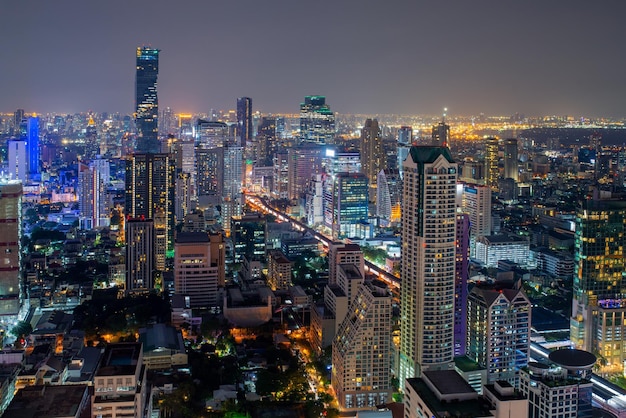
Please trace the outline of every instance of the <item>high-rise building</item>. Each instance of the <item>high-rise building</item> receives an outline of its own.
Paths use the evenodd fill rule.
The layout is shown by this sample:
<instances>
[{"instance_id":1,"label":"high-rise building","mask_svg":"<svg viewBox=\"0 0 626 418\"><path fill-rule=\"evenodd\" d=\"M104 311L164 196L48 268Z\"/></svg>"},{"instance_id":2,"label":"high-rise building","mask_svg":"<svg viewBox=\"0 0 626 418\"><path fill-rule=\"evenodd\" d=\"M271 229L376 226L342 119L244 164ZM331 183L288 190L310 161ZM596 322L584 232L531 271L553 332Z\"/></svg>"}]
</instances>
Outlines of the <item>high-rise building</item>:
<instances>
[{"instance_id":1,"label":"high-rise building","mask_svg":"<svg viewBox=\"0 0 626 418\"><path fill-rule=\"evenodd\" d=\"M364 174L358 173L340 173L335 176L333 195L333 203L332 232L333 238L354 237L369 238L369 236L364 236L359 230L361 225L367 223L368 217L368 194L369 190L368 179Z\"/></svg>"},{"instance_id":2,"label":"high-rise building","mask_svg":"<svg viewBox=\"0 0 626 418\"><path fill-rule=\"evenodd\" d=\"M225 242L221 233L208 234L204 232L181 232L176 236L174 263L174 285L176 294L189 296L191 308L206 308L219 306L218 289L224 286L225 274Z\"/></svg>"},{"instance_id":3,"label":"high-rise building","mask_svg":"<svg viewBox=\"0 0 626 418\"><path fill-rule=\"evenodd\" d=\"M489 186L492 190L497 191L498 189L498 176L499 178L498 159L499 143L497 138L488 138L485 142L485 155L484 159L485 163L485 171L484 175L485 181L485 185Z\"/></svg>"},{"instance_id":4,"label":"high-rise building","mask_svg":"<svg viewBox=\"0 0 626 418\"><path fill-rule=\"evenodd\" d=\"M474 249L475 241L477 237L491 235L492 229L491 204L491 188L485 185L467 184L462 184L461 200L461 210L469 215L470 223L471 253Z\"/></svg>"},{"instance_id":5,"label":"high-rise building","mask_svg":"<svg viewBox=\"0 0 626 418\"><path fill-rule=\"evenodd\" d=\"M136 53L136 112L135 117L138 135L137 139L136 148L137 152L142 153L157 153L161 150L158 138L158 106L157 83L159 64L159 50L149 47L138 47Z\"/></svg>"},{"instance_id":6,"label":"high-rise building","mask_svg":"<svg viewBox=\"0 0 626 418\"><path fill-rule=\"evenodd\" d=\"M306 192L310 181L313 176L322 172L322 162L324 147L317 145L303 145L297 147L288 149L288 181L289 199L295 200L303 197Z\"/></svg>"},{"instance_id":7,"label":"high-rise building","mask_svg":"<svg viewBox=\"0 0 626 418\"><path fill-rule=\"evenodd\" d=\"M291 285L292 287L292 263L281 250L273 250L268 253L268 284L272 290L288 290Z\"/></svg>"},{"instance_id":8,"label":"high-rise building","mask_svg":"<svg viewBox=\"0 0 626 418\"><path fill-rule=\"evenodd\" d=\"M266 221L265 216L255 213L239 216L234 216L231 221L232 235L232 239L234 247L235 262L241 262L244 256L250 259L262 259L265 257L266 239Z\"/></svg>"},{"instance_id":9,"label":"high-rise building","mask_svg":"<svg viewBox=\"0 0 626 418\"><path fill-rule=\"evenodd\" d=\"M252 99L247 97L241 97L237 99L237 145L242 147L245 149L247 145L251 142L253 135L253 130L252 103Z\"/></svg>"},{"instance_id":10,"label":"high-rise building","mask_svg":"<svg viewBox=\"0 0 626 418\"><path fill-rule=\"evenodd\" d=\"M234 201L239 199L242 192L244 172L243 159L243 148L239 146L229 146L224 148L224 161L223 166L224 172L223 177L224 181L223 190L223 197Z\"/></svg>"},{"instance_id":11,"label":"high-rise building","mask_svg":"<svg viewBox=\"0 0 626 418\"><path fill-rule=\"evenodd\" d=\"M0 177L0 246L1 250L0 255L0 302L0 315L15 315L19 313L22 295L20 283L21 271L22 201L23 187L21 181L8 179Z\"/></svg>"},{"instance_id":12,"label":"high-rise building","mask_svg":"<svg viewBox=\"0 0 626 418\"><path fill-rule=\"evenodd\" d=\"M454 338L455 356L461 356L465 354L467 331L467 306L468 290L469 270L470 250L469 246L470 242L470 220L467 214L461 213L456 215L456 255L455 278L455 303L454 326Z\"/></svg>"},{"instance_id":13,"label":"high-rise building","mask_svg":"<svg viewBox=\"0 0 626 418\"><path fill-rule=\"evenodd\" d=\"M335 135L335 116L326 103L326 96L306 96L304 103L300 103L300 139L303 141L324 144L333 144Z\"/></svg>"},{"instance_id":14,"label":"high-rise building","mask_svg":"<svg viewBox=\"0 0 626 418\"><path fill-rule=\"evenodd\" d=\"M377 178L377 186L376 191L377 195L376 202L376 214L380 219L383 224L396 223L400 222L401 210L402 188L402 182L398 170L394 169L384 169L379 172Z\"/></svg>"},{"instance_id":15,"label":"high-rise building","mask_svg":"<svg viewBox=\"0 0 626 418\"><path fill-rule=\"evenodd\" d=\"M401 313L401 332L399 377L402 385L406 378L420 376L423 370L450 369L454 356L454 330L456 239L456 209L455 201L457 174L457 164L452 158L448 148L431 146L413 146L404 165L402 224Z\"/></svg>"},{"instance_id":16,"label":"high-rise building","mask_svg":"<svg viewBox=\"0 0 626 418\"><path fill-rule=\"evenodd\" d=\"M106 190L105 186L109 181L102 176L102 171L97 169L93 164L87 165L79 163L78 174L78 194L81 228L89 230L101 226L108 226L108 221L109 217L106 208Z\"/></svg>"},{"instance_id":17,"label":"high-rise building","mask_svg":"<svg viewBox=\"0 0 626 418\"><path fill-rule=\"evenodd\" d=\"M336 394L339 405L342 410L370 409L390 401L390 397L393 390L390 383L391 333L392 299L387 287L381 280L365 281L359 285L351 305L353 307L340 325L333 342L332 355L332 372L331 383Z\"/></svg>"},{"instance_id":18,"label":"high-rise building","mask_svg":"<svg viewBox=\"0 0 626 418\"><path fill-rule=\"evenodd\" d=\"M370 198L375 200L377 196L375 192L377 183L377 177L380 171L387 168L387 162L380 128L377 119L367 119L361 132L360 145L360 150L362 167L362 171L367 177L371 188Z\"/></svg>"},{"instance_id":19,"label":"high-rise building","mask_svg":"<svg viewBox=\"0 0 626 418\"><path fill-rule=\"evenodd\" d=\"M39 137L39 117L29 117L27 121L27 149L28 157L29 177L34 180L39 180L40 172L40 160Z\"/></svg>"},{"instance_id":20,"label":"high-rise building","mask_svg":"<svg viewBox=\"0 0 626 418\"><path fill-rule=\"evenodd\" d=\"M196 145L200 148L209 149L226 146L228 144L229 130L227 123L216 121L208 121L199 119L196 124L195 139L196 137Z\"/></svg>"},{"instance_id":21,"label":"high-rise building","mask_svg":"<svg viewBox=\"0 0 626 418\"><path fill-rule=\"evenodd\" d=\"M215 199L215 203L219 203L223 194L224 180L224 147L220 147L209 149L196 149L196 191L201 205L204 196L211 196Z\"/></svg>"},{"instance_id":22,"label":"high-rise building","mask_svg":"<svg viewBox=\"0 0 626 418\"><path fill-rule=\"evenodd\" d=\"M622 369L626 358L626 353L622 347L624 336L623 326L626 322L626 304L623 299L626 292L626 262L624 250L626 246L626 201L616 200L583 200L577 212L575 234L575 256L573 294L573 301L570 338L576 348L599 354L603 360L603 366L610 370Z\"/></svg>"},{"instance_id":23,"label":"high-rise building","mask_svg":"<svg viewBox=\"0 0 626 418\"><path fill-rule=\"evenodd\" d=\"M8 166L8 174L12 179L19 180L24 184L27 182L28 176L27 142L23 140L7 140Z\"/></svg>"},{"instance_id":24,"label":"high-rise building","mask_svg":"<svg viewBox=\"0 0 626 418\"><path fill-rule=\"evenodd\" d=\"M126 252L126 292L146 292L152 290L154 286L155 254L155 227L152 219L138 218L133 219L129 219L125 222Z\"/></svg>"},{"instance_id":25,"label":"high-rise building","mask_svg":"<svg viewBox=\"0 0 626 418\"><path fill-rule=\"evenodd\" d=\"M431 144L434 146L440 146L449 147L449 142L450 126L445 123L445 120L442 120L441 122L434 126L432 128L431 136L432 140Z\"/></svg>"},{"instance_id":26,"label":"high-rise building","mask_svg":"<svg viewBox=\"0 0 626 418\"><path fill-rule=\"evenodd\" d=\"M175 162L170 154L134 154L126 162L126 201L125 208L126 214L132 218L144 217L146 219L153 219L156 225L158 216L163 219L166 236L166 245L162 248L158 247L154 249L164 256L165 252L173 249L173 235L175 223L174 212L175 170Z\"/></svg>"},{"instance_id":27,"label":"high-rise building","mask_svg":"<svg viewBox=\"0 0 626 418\"><path fill-rule=\"evenodd\" d=\"M467 308L467 337L466 356L483 368L487 370L487 383L492 384L498 381L506 381L513 385L518 387L519 377L519 371L528 364L530 352L531 304L521 287L521 283L498 282L494 285L475 285L469 294Z\"/></svg>"},{"instance_id":28,"label":"high-rise building","mask_svg":"<svg viewBox=\"0 0 626 418\"><path fill-rule=\"evenodd\" d=\"M516 181L518 180L518 150L517 139L513 138L504 140L504 178L511 178Z\"/></svg>"},{"instance_id":29,"label":"high-rise building","mask_svg":"<svg viewBox=\"0 0 626 418\"><path fill-rule=\"evenodd\" d=\"M397 138L399 144L411 145L413 141L413 132L412 127L408 126L402 126L398 129L398 133Z\"/></svg>"},{"instance_id":30,"label":"high-rise building","mask_svg":"<svg viewBox=\"0 0 626 418\"><path fill-rule=\"evenodd\" d=\"M593 385L591 381L593 367L596 361L596 355L582 350L560 349L550 353L549 358L551 365L533 362L529 363L528 367L523 369L520 374L520 392L529 400L528 411L528 417L535 418L590 418L595 415L592 410Z\"/></svg>"},{"instance_id":31,"label":"high-rise building","mask_svg":"<svg viewBox=\"0 0 626 418\"><path fill-rule=\"evenodd\" d=\"M289 199L289 152L286 150L280 150L274 154L273 169L272 196L277 199Z\"/></svg>"}]
</instances>

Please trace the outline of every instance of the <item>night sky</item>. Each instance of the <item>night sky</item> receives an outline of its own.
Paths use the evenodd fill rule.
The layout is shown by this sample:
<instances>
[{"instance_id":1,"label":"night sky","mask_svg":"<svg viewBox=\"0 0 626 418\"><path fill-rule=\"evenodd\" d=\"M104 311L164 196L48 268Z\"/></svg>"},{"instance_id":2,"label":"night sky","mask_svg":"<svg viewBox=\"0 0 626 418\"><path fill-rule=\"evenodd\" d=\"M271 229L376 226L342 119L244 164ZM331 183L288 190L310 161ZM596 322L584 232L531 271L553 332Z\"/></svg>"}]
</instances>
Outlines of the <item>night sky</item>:
<instances>
[{"instance_id":1,"label":"night sky","mask_svg":"<svg viewBox=\"0 0 626 418\"><path fill-rule=\"evenodd\" d=\"M176 112L207 112L211 109L234 109L237 96L251 96L254 109L266 113L296 113L304 95L325 94L332 110L342 113L364 113L439 114L446 105L451 115L508 115L518 111L527 115L626 116L626 0L431 1L405 0L382 1L214 0L4 0L0 4L0 111L9 112L22 107L28 112L134 111L135 48L144 45L160 48L159 107L171 106Z\"/></svg>"}]
</instances>

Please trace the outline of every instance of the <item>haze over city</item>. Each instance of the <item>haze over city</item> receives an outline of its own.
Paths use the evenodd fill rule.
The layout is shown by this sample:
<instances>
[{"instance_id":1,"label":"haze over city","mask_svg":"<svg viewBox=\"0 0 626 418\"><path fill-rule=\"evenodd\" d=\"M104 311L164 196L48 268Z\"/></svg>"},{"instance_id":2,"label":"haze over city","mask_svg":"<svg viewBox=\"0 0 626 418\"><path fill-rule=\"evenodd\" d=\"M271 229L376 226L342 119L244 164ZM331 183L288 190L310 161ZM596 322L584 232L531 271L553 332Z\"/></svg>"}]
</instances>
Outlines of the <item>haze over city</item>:
<instances>
[{"instance_id":1,"label":"haze over city","mask_svg":"<svg viewBox=\"0 0 626 418\"><path fill-rule=\"evenodd\" d=\"M304 95L325 94L334 111L341 113L439 114L446 105L452 114L497 114L558 115L623 117L625 90L622 73L625 63L622 22L626 6L622 1L517 2L428 2L320 1L316 2L196 1L82 1L44 2L29 0L5 2L0 11L0 45L5 55L0 64L0 110L5 112L20 108L35 112L117 111L130 114L133 110L134 54L137 44L162 49L159 78L160 105L182 112L208 112L210 108L231 109L237 96L254 97L256 110L266 113L295 113Z\"/></svg>"}]
</instances>

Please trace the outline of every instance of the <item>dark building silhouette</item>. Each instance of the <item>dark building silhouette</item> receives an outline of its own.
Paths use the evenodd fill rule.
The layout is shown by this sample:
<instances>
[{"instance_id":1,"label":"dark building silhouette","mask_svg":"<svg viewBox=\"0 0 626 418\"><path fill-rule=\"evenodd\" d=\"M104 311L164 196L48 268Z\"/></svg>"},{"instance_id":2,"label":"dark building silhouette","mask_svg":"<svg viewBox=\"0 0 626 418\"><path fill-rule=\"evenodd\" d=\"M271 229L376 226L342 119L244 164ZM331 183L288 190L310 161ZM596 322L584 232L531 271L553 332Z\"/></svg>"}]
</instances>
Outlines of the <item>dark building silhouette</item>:
<instances>
[{"instance_id":1,"label":"dark building silhouette","mask_svg":"<svg viewBox=\"0 0 626 418\"><path fill-rule=\"evenodd\" d=\"M136 146L137 152L144 153L158 153L160 149L158 138L158 104L157 85L159 58L159 50L148 47L138 47L137 52L136 75L136 111L135 118L137 127L138 135Z\"/></svg>"},{"instance_id":2,"label":"dark building silhouette","mask_svg":"<svg viewBox=\"0 0 626 418\"><path fill-rule=\"evenodd\" d=\"M252 127L252 99L247 97L241 97L237 99L237 134L238 145L244 148L251 141L253 128Z\"/></svg>"}]
</instances>

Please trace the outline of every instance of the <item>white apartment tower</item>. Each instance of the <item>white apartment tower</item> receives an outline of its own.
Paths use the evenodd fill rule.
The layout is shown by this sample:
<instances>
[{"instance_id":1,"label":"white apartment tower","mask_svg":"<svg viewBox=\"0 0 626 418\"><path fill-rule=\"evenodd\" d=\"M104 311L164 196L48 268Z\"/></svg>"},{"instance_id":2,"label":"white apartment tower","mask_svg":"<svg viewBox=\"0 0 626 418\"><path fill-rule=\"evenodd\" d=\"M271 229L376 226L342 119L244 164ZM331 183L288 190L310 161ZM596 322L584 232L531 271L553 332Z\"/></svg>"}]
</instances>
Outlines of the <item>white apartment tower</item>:
<instances>
[{"instance_id":1,"label":"white apartment tower","mask_svg":"<svg viewBox=\"0 0 626 418\"><path fill-rule=\"evenodd\" d=\"M399 376L402 386L405 379L420 376L423 371L449 369L452 365L454 353L455 253L456 226L455 199L457 176L457 165L446 146L413 146L404 164L404 179L402 219L401 318L401 332Z\"/></svg>"}]
</instances>

